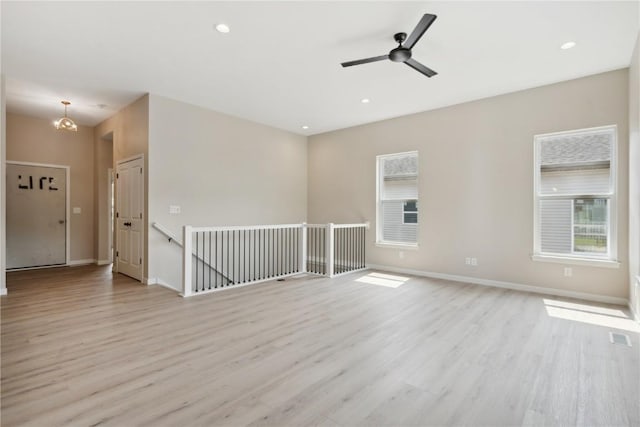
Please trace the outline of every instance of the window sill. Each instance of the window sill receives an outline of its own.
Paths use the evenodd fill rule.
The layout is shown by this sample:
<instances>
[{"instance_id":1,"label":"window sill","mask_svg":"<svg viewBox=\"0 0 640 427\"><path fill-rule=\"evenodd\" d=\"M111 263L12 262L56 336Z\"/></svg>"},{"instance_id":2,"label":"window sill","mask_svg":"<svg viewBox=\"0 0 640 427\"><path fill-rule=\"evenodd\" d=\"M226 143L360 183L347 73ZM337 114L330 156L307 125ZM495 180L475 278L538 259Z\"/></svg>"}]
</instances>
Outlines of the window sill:
<instances>
[{"instance_id":1,"label":"window sill","mask_svg":"<svg viewBox=\"0 0 640 427\"><path fill-rule=\"evenodd\" d=\"M419 250L419 247L417 243L415 244L408 243L390 242L377 242L374 244L378 247L390 249L414 250Z\"/></svg>"},{"instance_id":2,"label":"window sill","mask_svg":"<svg viewBox=\"0 0 640 427\"><path fill-rule=\"evenodd\" d=\"M620 262L606 259L581 258L575 257L567 257L552 255L544 255L536 254L531 256L533 261L546 262L565 264L582 265L586 266L610 268L620 268Z\"/></svg>"}]
</instances>

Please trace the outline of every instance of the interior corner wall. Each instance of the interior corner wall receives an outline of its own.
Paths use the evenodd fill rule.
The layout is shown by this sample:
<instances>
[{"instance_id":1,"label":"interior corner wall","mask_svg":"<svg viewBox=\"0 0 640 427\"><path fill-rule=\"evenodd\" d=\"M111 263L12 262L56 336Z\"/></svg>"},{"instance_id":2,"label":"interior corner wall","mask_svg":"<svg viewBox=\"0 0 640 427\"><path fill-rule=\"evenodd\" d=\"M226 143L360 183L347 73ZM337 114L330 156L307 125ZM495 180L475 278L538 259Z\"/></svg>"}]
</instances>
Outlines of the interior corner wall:
<instances>
[{"instance_id":1,"label":"interior corner wall","mask_svg":"<svg viewBox=\"0 0 640 427\"><path fill-rule=\"evenodd\" d=\"M628 298L628 95L628 70L624 69L384 121L313 136L309 138L308 148L309 168L308 201L309 223L371 221L372 227L367 236L367 263L405 269L499 281L624 299ZM533 241L533 137L537 134L607 125L618 125L618 166L617 241L620 269L572 265L573 277L564 277L562 264L532 261ZM402 250L375 246L376 214L376 155L413 151L419 152L419 250ZM465 257L477 257L479 266L465 266Z\"/></svg>"},{"instance_id":2,"label":"interior corner wall","mask_svg":"<svg viewBox=\"0 0 640 427\"><path fill-rule=\"evenodd\" d=\"M91 262L95 261L93 234L94 225L93 138L93 128L85 126L78 126L78 132L57 131L51 121L17 114L6 113L6 160L66 166L70 166L70 208L78 207L82 210L80 214L70 213L70 262Z\"/></svg>"},{"instance_id":3,"label":"interior corner wall","mask_svg":"<svg viewBox=\"0 0 640 427\"><path fill-rule=\"evenodd\" d=\"M150 98L149 161L149 209L151 222L158 222L181 240L183 225L202 226L254 225L263 224L294 223L306 222L307 160L306 137L151 94ZM149 228L150 266L149 279L181 290L182 265L181 249L155 230ZM170 205L180 206L181 214L169 214Z\"/></svg>"},{"instance_id":4,"label":"interior corner wall","mask_svg":"<svg viewBox=\"0 0 640 427\"><path fill-rule=\"evenodd\" d=\"M634 311L636 318L640 320L640 104L640 32L636 43L629 70L629 279L630 307Z\"/></svg>"},{"instance_id":5,"label":"interior corner wall","mask_svg":"<svg viewBox=\"0 0 640 427\"><path fill-rule=\"evenodd\" d=\"M94 250L98 264L102 265L108 263L111 258L111 251L109 234L111 233L111 215L110 211L111 205L109 198L109 188L110 184L109 169L114 169L113 154L113 140L107 138L113 135L109 132L105 135L100 135L94 131L95 151L95 163L94 177L95 187L94 192L96 195L94 202L96 217L94 233Z\"/></svg>"},{"instance_id":6,"label":"interior corner wall","mask_svg":"<svg viewBox=\"0 0 640 427\"><path fill-rule=\"evenodd\" d=\"M5 170L6 150L6 86L4 73L0 77L0 295L4 295L7 293L6 282L6 218L6 174Z\"/></svg>"},{"instance_id":7,"label":"interior corner wall","mask_svg":"<svg viewBox=\"0 0 640 427\"><path fill-rule=\"evenodd\" d=\"M143 277L147 277L149 257L148 236L148 190L149 186L148 177L149 165L148 161L149 139L149 95L144 95L95 127L93 137L94 145L103 144L105 135L112 134L112 157L100 150L94 160L95 164L94 173L98 182L96 197L100 200L106 200L107 185L100 185L99 176L106 176L107 169L111 167L115 168L118 161L142 154L144 158L145 175L144 180L145 189L144 200L145 211L144 216L144 227L145 231L144 244ZM109 218L105 209L98 211L98 223L94 233L102 241L98 242L99 251L98 256L105 257L108 243L103 239L108 239ZM117 232L113 240L113 245L117 248ZM115 197L116 208L118 204L116 192Z\"/></svg>"}]
</instances>

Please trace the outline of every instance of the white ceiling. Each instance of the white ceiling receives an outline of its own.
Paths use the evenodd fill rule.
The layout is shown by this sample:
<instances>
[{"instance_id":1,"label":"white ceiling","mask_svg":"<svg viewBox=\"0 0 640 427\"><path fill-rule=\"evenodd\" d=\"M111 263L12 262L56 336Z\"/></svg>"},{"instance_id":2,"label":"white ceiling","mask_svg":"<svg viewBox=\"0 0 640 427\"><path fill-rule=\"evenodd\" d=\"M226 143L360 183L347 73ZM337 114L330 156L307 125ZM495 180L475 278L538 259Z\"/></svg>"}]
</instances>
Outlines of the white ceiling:
<instances>
[{"instance_id":1,"label":"white ceiling","mask_svg":"<svg viewBox=\"0 0 640 427\"><path fill-rule=\"evenodd\" d=\"M2 70L7 79L7 111L51 119L61 116L63 98L72 101L68 114L81 124L95 125L146 92L153 93L302 134L314 134L621 68L628 67L638 29L638 3L634 1L510 2L344 2L238 2L1 2ZM414 58L440 73L430 80L405 65L386 61L342 69L341 62L385 54L396 46L392 34L402 31L410 33L425 12L439 17L413 50ZM232 32L222 35L213 29L220 21L229 25ZM570 39L578 43L572 50L561 50L559 46ZM361 104L361 98L371 98L370 104Z\"/></svg>"}]
</instances>

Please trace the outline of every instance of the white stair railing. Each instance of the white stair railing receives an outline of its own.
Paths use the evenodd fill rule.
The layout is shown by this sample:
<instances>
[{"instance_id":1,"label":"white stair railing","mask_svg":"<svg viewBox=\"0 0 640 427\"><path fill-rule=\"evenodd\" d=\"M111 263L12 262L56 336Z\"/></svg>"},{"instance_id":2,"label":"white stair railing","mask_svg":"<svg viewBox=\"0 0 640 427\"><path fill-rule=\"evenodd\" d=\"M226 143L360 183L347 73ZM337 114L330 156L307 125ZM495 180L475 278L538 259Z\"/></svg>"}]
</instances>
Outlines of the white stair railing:
<instances>
[{"instance_id":1,"label":"white stair railing","mask_svg":"<svg viewBox=\"0 0 640 427\"><path fill-rule=\"evenodd\" d=\"M182 249L183 245L170 231L160 224L156 222L152 222L152 227L157 230L167 238L170 243L174 243L180 247L181 247Z\"/></svg>"},{"instance_id":2,"label":"white stair railing","mask_svg":"<svg viewBox=\"0 0 640 427\"><path fill-rule=\"evenodd\" d=\"M184 297L285 278L302 273L315 274L330 277L355 271L365 269L365 234L368 224L301 224L217 227L203 227L183 226L183 293Z\"/></svg>"}]
</instances>

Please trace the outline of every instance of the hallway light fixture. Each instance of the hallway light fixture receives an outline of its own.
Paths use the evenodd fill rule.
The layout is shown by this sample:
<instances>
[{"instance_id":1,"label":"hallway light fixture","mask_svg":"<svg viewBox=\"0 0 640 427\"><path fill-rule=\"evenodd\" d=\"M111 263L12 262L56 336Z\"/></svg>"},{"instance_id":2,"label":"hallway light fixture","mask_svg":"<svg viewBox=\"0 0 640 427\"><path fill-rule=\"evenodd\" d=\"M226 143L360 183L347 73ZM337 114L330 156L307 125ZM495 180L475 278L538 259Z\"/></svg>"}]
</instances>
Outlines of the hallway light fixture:
<instances>
[{"instance_id":1,"label":"hallway light fixture","mask_svg":"<svg viewBox=\"0 0 640 427\"><path fill-rule=\"evenodd\" d=\"M67 107L71 103L68 101L60 101L64 106L65 110L64 117L61 118L54 122L56 129L60 130L77 131L77 125L67 115Z\"/></svg>"}]
</instances>

